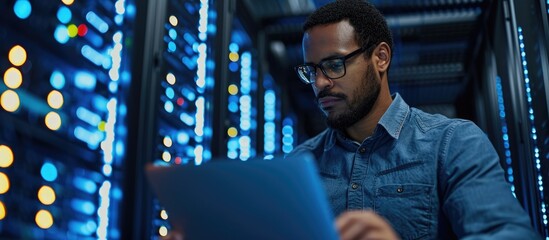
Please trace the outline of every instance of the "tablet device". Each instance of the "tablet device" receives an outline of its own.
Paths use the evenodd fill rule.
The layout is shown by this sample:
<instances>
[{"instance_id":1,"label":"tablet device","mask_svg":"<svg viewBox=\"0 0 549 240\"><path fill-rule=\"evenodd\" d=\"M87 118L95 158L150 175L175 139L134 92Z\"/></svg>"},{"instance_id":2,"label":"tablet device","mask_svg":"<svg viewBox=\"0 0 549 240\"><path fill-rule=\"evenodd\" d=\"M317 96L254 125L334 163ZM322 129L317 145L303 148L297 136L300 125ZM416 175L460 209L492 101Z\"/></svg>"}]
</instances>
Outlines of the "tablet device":
<instances>
[{"instance_id":1,"label":"tablet device","mask_svg":"<svg viewBox=\"0 0 549 240\"><path fill-rule=\"evenodd\" d=\"M243 161L227 159L209 162L199 166L183 166L179 165L165 166L146 165L146 174L156 196L168 213L170 222L175 229L183 229L185 240L202 239L338 239L334 224L333 214L330 208L312 155L304 154L290 159L276 158L272 160L255 160Z\"/></svg>"}]
</instances>

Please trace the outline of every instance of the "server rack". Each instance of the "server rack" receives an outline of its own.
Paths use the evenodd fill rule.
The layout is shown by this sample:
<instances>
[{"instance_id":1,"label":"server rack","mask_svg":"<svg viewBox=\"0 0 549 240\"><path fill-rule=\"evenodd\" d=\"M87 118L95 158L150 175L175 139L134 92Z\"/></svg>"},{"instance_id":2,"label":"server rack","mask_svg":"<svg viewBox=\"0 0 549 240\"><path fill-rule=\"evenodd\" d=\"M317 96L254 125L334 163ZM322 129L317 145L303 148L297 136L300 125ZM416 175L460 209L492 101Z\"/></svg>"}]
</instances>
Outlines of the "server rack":
<instances>
[{"instance_id":1,"label":"server rack","mask_svg":"<svg viewBox=\"0 0 549 240\"><path fill-rule=\"evenodd\" d=\"M148 187L144 173L145 164L202 164L216 158L232 158L246 160L259 156L272 156L291 151L294 145L293 120L281 114L280 89L264 66L264 40L237 1L194 0L190 1L154 1L106 0L79 2L64 0L56 3L30 0L9 0L3 2L0 11L0 36L4 39L0 46L0 67L3 72L0 93L0 238L86 239L91 238L131 239L164 237L170 230L169 215L154 198ZM228 151L236 138L238 149L234 152ZM237 135L231 134L231 127L237 129Z\"/></svg>"},{"instance_id":2,"label":"server rack","mask_svg":"<svg viewBox=\"0 0 549 240\"><path fill-rule=\"evenodd\" d=\"M138 4L138 16L136 24L144 27L136 30L135 55L142 56L134 65L134 78L138 81L133 84L130 98L136 100L129 106L130 118L136 120L129 123L128 144L128 159L133 162L127 166L126 197L133 200L126 205L123 214L128 220L123 227L123 240L147 236L154 239L170 233L169 215L152 195L143 170L146 164L179 165L191 164L198 165L214 160L231 159L245 161L264 155L278 155L281 149L280 118L279 105L276 98L277 87L272 79L265 80L260 69L261 50L258 50L257 31L250 20L245 18L247 14L238 1L197 0L184 2L164 0L160 1L143 1ZM257 137L267 132L264 138Z\"/></svg>"},{"instance_id":3,"label":"server rack","mask_svg":"<svg viewBox=\"0 0 549 240\"><path fill-rule=\"evenodd\" d=\"M548 182L549 166L546 161L549 157L549 127L548 103L547 40L547 1L521 1L505 0L494 4L492 18L487 24L491 27L488 34L488 41L484 47L484 55L481 60L485 63L483 71L481 91L484 96L479 98L481 104L476 104L485 112L483 124L487 129L490 137L500 155L506 174L507 181L511 183L511 189L528 213L536 230L544 237L549 238L547 214L547 205L548 199L546 187Z\"/></svg>"},{"instance_id":4,"label":"server rack","mask_svg":"<svg viewBox=\"0 0 549 240\"><path fill-rule=\"evenodd\" d=\"M10 0L1 2L0 11L0 68L2 78L0 88L0 238L15 239L64 239L119 238L121 234L121 219L118 213L124 197L122 186L127 127L125 123L127 110L127 96L131 79L130 69L135 6L133 1L92 1L78 2L67 0L55 2L20 0Z\"/></svg>"},{"instance_id":5,"label":"server rack","mask_svg":"<svg viewBox=\"0 0 549 240\"><path fill-rule=\"evenodd\" d=\"M138 53L142 57L135 67L135 77L140 80L139 84L134 84L132 90L132 99L136 100L131 107L134 120L131 126L134 131L129 134L129 148L132 152L127 155L134 163L128 166L127 193L133 201L127 205L123 214L129 220L124 226L124 239L134 239L148 236L153 239L167 235L171 229L169 222L169 215L152 195L143 170L146 164L165 165L183 165L187 164L200 165L212 159L211 145L214 104L214 71L217 65L214 60L216 53L214 46L216 34L215 22L217 17L215 1L201 0L192 1L142 1L139 6L140 12L139 24L145 27L138 32L137 44L142 51Z\"/></svg>"}]
</instances>

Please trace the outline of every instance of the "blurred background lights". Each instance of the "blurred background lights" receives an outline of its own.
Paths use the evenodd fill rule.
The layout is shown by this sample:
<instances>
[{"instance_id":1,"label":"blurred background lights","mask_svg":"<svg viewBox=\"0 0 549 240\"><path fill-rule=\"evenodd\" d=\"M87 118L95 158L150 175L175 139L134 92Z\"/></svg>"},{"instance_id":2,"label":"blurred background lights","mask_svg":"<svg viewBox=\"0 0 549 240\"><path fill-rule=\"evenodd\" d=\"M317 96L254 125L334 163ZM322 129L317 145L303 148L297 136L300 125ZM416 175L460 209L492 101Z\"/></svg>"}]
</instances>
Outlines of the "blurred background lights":
<instances>
[{"instance_id":1,"label":"blurred background lights","mask_svg":"<svg viewBox=\"0 0 549 240\"><path fill-rule=\"evenodd\" d=\"M182 158L178 156L179 157L175 157L174 159L174 163L177 164L181 164L182 162Z\"/></svg>"},{"instance_id":2,"label":"blurred background lights","mask_svg":"<svg viewBox=\"0 0 549 240\"><path fill-rule=\"evenodd\" d=\"M177 32L176 30L172 28L171 30L170 28L168 35L169 33L170 38L174 40L177 38Z\"/></svg>"},{"instance_id":3,"label":"blurred background lights","mask_svg":"<svg viewBox=\"0 0 549 240\"><path fill-rule=\"evenodd\" d=\"M45 117L45 123L47 127L51 130L55 131L59 129L61 125L61 118L58 113L54 112L49 112Z\"/></svg>"},{"instance_id":4,"label":"blurred background lights","mask_svg":"<svg viewBox=\"0 0 549 240\"><path fill-rule=\"evenodd\" d=\"M164 151L162 154L162 160L166 162L170 162L171 158L171 154L167 151Z\"/></svg>"},{"instance_id":5,"label":"blurred background lights","mask_svg":"<svg viewBox=\"0 0 549 240\"><path fill-rule=\"evenodd\" d=\"M6 210L4 205L2 201L0 201L0 220L4 219L6 215Z\"/></svg>"},{"instance_id":6,"label":"blurred background lights","mask_svg":"<svg viewBox=\"0 0 549 240\"><path fill-rule=\"evenodd\" d=\"M229 46L230 53L231 52L238 52L239 50L239 45L235 43L231 43Z\"/></svg>"},{"instance_id":7,"label":"blurred background lights","mask_svg":"<svg viewBox=\"0 0 549 240\"><path fill-rule=\"evenodd\" d=\"M168 231L166 227L165 226L161 226L159 229L159 235L163 237L167 235Z\"/></svg>"},{"instance_id":8,"label":"blurred background lights","mask_svg":"<svg viewBox=\"0 0 549 240\"><path fill-rule=\"evenodd\" d=\"M237 63L236 62L233 62L229 63L229 70L233 72L237 72L238 71L238 67L239 67Z\"/></svg>"},{"instance_id":9,"label":"blurred background lights","mask_svg":"<svg viewBox=\"0 0 549 240\"><path fill-rule=\"evenodd\" d=\"M238 94L238 86L234 84L230 84L232 85L229 85L228 90L229 94L234 95Z\"/></svg>"},{"instance_id":10,"label":"blurred background lights","mask_svg":"<svg viewBox=\"0 0 549 240\"><path fill-rule=\"evenodd\" d=\"M11 63L16 66L20 66L24 64L27 58L27 54L25 49L21 46L19 45L15 45L15 46L11 48L8 54L8 58Z\"/></svg>"},{"instance_id":11,"label":"blurred background lights","mask_svg":"<svg viewBox=\"0 0 549 240\"><path fill-rule=\"evenodd\" d=\"M77 36L78 32L78 27L74 24L70 24L67 28L67 32L69 37L73 38Z\"/></svg>"},{"instance_id":12,"label":"blurred background lights","mask_svg":"<svg viewBox=\"0 0 549 240\"><path fill-rule=\"evenodd\" d=\"M177 48L176 44L172 41L171 40L168 44L168 52L174 52L178 49Z\"/></svg>"},{"instance_id":13,"label":"blurred background lights","mask_svg":"<svg viewBox=\"0 0 549 240\"><path fill-rule=\"evenodd\" d=\"M89 201L80 199L73 199L70 203L71 207L75 210L82 213L88 215L93 215L96 209L96 205L93 203Z\"/></svg>"},{"instance_id":14,"label":"blurred background lights","mask_svg":"<svg viewBox=\"0 0 549 240\"><path fill-rule=\"evenodd\" d=\"M170 101L166 101L164 105L164 107L166 111L166 112L171 113L173 112L174 108L174 106L172 102Z\"/></svg>"},{"instance_id":15,"label":"blurred background lights","mask_svg":"<svg viewBox=\"0 0 549 240\"><path fill-rule=\"evenodd\" d=\"M190 139L189 134L188 134L185 132L179 132L177 135L177 142L182 145L184 145L188 143Z\"/></svg>"},{"instance_id":16,"label":"blurred background lights","mask_svg":"<svg viewBox=\"0 0 549 240\"><path fill-rule=\"evenodd\" d=\"M42 204L46 205L50 205L54 203L56 199L55 191L49 186L44 185L44 186L41 187L38 192L38 198Z\"/></svg>"},{"instance_id":17,"label":"blurred background lights","mask_svg":"<svg viewBox=\"0 0 549 240\"><path fill-rule=\"evenodd\" d=\"M66 26L60 24L60 25L57 26L54 32L54 37L59 43L64 44L68 42L69 38L68 31Z\"/></svg>"},{"instance_id":18,"label":"blurred background lights","mask_svg":"<svg viewBox=\"0 0 549 240\"><path fill-rule=\"evenodd\" d=\"M64 6L60 6L57 12L57 18L61 23L66 24L70 22L72 18L72 14L71 10L68 7Z\"/></svg>"},{"instance_id":19,"label":"blurred background lights","mask_svg":"<svg viewBox=\"0 0 549 240\"><path fill-rule=\"evenodd\" d=\"M32 7L29 1L27 0L17 0L14 5L13 9L16 16L21 19L25 19L28 18L32 11Z\"/></svg>"},{"instance_id":20,"label":"blurred background lights","mask_svg":"<svg viewBox=\"0 0 549 240\"><path fill-rule=\"evenodd\" d=\"M88 31L88 27L84 24L79 24L77 28L77 32L78 36L81 36L82 37L86 35Z\"/></svg>"},{"instance_id":21,"label":"blurred background lights","mask_svg":"<svg viewBox=\"0 0 549 240\"><path fill-rule=\"evenodd\" d=\"M56 166L50 162L47 162L42 165L40 172L43 179L49 182L51 182L57 179L58 173Z\"/></svg>"},{"instance_id":22,"label":"blurred background lights","mask_svg":"<svg viewBox=\"0 0 549 240\"><path fill-rule=\"evenodd\" d=\"M166 211L165 210L161 210L160 212L160 216L163 220L167 220L168 219L168 215Z\"/></svg>"},{"instance_id":23,"label":"blurred background lights","mask_svg":"<svg viewBox=\"0 0 549 240\"><path fill-rule=\"evenodd\" d=\"M74 0L62 0L62 2L66 5L70 5L74 3Z\"/></svg>"},{"instance_id":24,"label":"blurred background lights","mask_svg":"<svg viewBox=\"0 0 549 240\"><path fill-rule=\"evenodd\" d=\"M86 20L95 28L100 32L102 33L106 33L109 29L109 25L100 17L92 11L89 11L86 15Z\"/></svg>"},{"instance_id":25,"label":"blurred background lights","mask_svg":"<svg viewBox=\"0 0 549 240\"><path fill-rule=\"evenodd\" d=\"M183 98L180 97L176 99L178 100L176 101L179 106L182 106L185 102Z\"/></svg>"},{"instance_id":26,"label":"blurred background lights","mask_svg":"<svg viewBox=\"0 0 549 240\"><path fill-rule=\"evenodd\" d=\"M91 91L95 89L96 83L97 81L96 76L88 72L84 71L78 71L80 72L76 72L74 76L74 80L75 86L81 89Z\"/></svg>"},{"instance_id":27,"label":"blurred background lights","mask_svg":"<svg viewBox=\"0 0 549 240\"><path fill-rule=\"evenodd\" d=\"M51 227L53 224L53 217L49 211L45 210L39 210L36 215L35 217L35 221L38 226L43 229L47 229Z\"/></svg>"},{"instance_id":28,"label":"blurred background lights","mask_svg":"<svg viewBox=\"0 0 549 240\"><path fill-rule=\"evenodd\" d=\"M236 137L238 134L238 130L234 127L230 127L227 131L228 136L231 137Z\"/></svg>"},{"instance_id":29,"label":"blurred background lights","mask_svg":"<svg viewBox=\"0 0 549 240\"><path fill-rule=\"evenodd\" d=\"M65 85L65 75L59 71L56 70L52 72L50 78L50 83L52 87L58 90L63 88Z\"/></svg>"},{"instance_id":30,"label":"blurred background lights","mask_svg":"<svg viewBox=\"0 0 549 240\"><path fill-rule=\"evenodd\" d=\"M13 163L14 157L11 148L5 145L0 145L0 166L1 168L5 168L9 167Z\"/></svg>"},{"instance_id":31,"label":"blurred background lights","mask_svg":"<svg viewBox=\"0 0 549 240\"><path fill-rule=\"evenodd\" d=\"M166 76L166 80L170 85L174 85L176 81L176 79L174 75L175 74L169 73Z\"/></svg>"},{"instance_id":32,"label":"blurred background lights","mask_svg":"<svg viewBox=\"0 0 549 240\"><path fill-rule=\"evenodd\" d=\"M10 67L12 68L7 69L4 74L4 82L6 86L12 89L15 89L19 87L22 83L22 75L20 71L16 68L14 67Z\"/></svg>"},{"instance_id":33,"label":"blurred background lights","mask_svg":"<svg viewBox=\"0 0 549 240\"><path fill-rule=\"evenodd\" d=\"M47 101L49 106L55 109L58 109L62 107L64 102L64 100L63 96L60 92L56 90L52 90L48 95L47 97Z\"/></svg>"},{"instance_id":34,"label":"blurred background lights","mask_svg":"<svg viewBox=\"0 0 549 240\"><path fill-rule=\"evenodd\" d=\"M173 89L174 88L168 87L167 87L165 92L166 96L170 99L173 99L175 95L175 93Z\"/></svg>"},{"instance_id":35,"label":"blurred background lights","mask_svg":"<svg viewBox=\"0 0 549 240\"><path fill-rule=\"evenodd\" d=\"M172 15L169 17L169 22L172 26L176 27L174 26L177 26L178 22L178 20L176 16Z\"/></svg>"},{"instance_id":36,"label":"blurred background lights","mask_svg":"<svg viewBox=\"0 0 549 240\"><path fill-rule=\"evenodd\" d=\"M11 90L7 90L1 95L0 96L0 104L4 110L8 111L9 112L14 112L19 108L20 104L20 100L18 95L15 91Z\"/></svg>"},{"instance_id":37,"label":"blurred background lights","mask_svg":"<svg viewBox=\"0 0 549 240\"><path fill-rule=\"evenodd\" d=\"M238 53L234 52L231 52L229 55L229 59L233 62L237 62L239 60L239 56Z\"/></svg>"},{"instance_id":38,"label":"blurred background lights","mask_svg":"<svg viewBox=\"0 0 549 240\"><path fill-rule=\"evenodd\" d=\"M106 123L105 121L100 121L98 125L97 126L98 130L102 131L103 132L105 131Z\"/></svg>"},{"instance_id":39,"label":"blurred background lights","mask_svg":"<svg viewBox=\"0 0 549 240\"><path fill-rule=\"evenodd\" d=\"M167 147L171 147L172 145L172 140L169 136L165 136L163 140L163 144Z\"/></svg>"},{"instance_id":40,"label":"blurred background lights","mask_svg":"<svg viewBox=\"0 0 549 240\"><path fill-rule=\"evenodd\" d=\"M81 190L87 193L92 194L96 193L97 189L97 187L96 183L89 179L81 177L76 177L73 179L73 183L76 188Z\"/></svg>"},{"instance_id":41,"label":"blurred background lights","mask_svg":"<svg viewBox=\"0 0 549 240\"><path fill-rule=\"evenodd\" d=\"M9 190L10 186L10 182L8 176L2 172L0 172L0 194L4 194L5 193Z\"/></svg>"}]
</instances>

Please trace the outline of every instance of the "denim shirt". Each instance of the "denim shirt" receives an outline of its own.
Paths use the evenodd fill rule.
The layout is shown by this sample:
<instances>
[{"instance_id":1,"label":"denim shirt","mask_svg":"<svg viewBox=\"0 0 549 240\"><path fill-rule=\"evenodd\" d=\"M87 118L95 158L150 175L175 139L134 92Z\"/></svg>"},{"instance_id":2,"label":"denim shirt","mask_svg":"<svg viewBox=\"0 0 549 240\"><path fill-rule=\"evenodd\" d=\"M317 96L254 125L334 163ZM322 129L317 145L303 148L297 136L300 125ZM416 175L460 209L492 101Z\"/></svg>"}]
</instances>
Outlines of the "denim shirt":
<instances>
[{"instance_id":1,"label":"denim shirt","mask_svg":"<svg viewBox=\"0 0 549 240\"><path fill-rule=\"evenodd\" d=\"M484 133L473 122L457 119L450 119L440 115L432 115L408 106L399 95L395 93L393 102L378 123L372 136L359 143L347 138L342 133L332 129L328 129L297 147L288 156L296 155L302 152L311 152L315 155L320 173L327 195L335 216L347 210L362 209L371 209L387 219L402 239L539 239L531 226L529 217L512 194L510 186L505 180L497 153Z\"/></svg>"}]
</instances>

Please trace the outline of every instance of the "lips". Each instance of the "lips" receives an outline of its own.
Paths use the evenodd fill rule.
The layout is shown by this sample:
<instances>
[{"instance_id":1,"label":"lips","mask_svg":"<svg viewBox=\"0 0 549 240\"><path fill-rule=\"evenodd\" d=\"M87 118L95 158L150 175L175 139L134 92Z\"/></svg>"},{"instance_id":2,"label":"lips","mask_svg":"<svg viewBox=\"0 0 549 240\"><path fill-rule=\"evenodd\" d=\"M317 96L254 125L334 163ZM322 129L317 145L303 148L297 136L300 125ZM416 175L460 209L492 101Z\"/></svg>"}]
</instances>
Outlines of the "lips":
<instances>
[{"instance_id":1,"label":"lips","mask_svg":"<svg viewBox=\"0 0 549 240\"><path fill-rule=\"evenodd\" d=\"M328 97L323 97L318 100L318 102L321 108L325 110L330 108L337 104L338 103L344 99L342 99L337 97L327 96Z\"/></svg>"}]
</instances>

